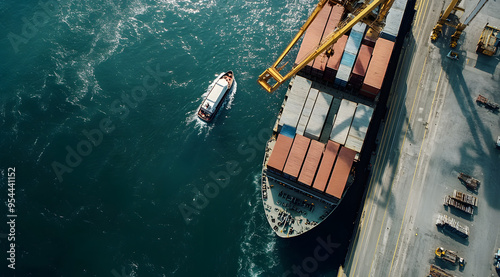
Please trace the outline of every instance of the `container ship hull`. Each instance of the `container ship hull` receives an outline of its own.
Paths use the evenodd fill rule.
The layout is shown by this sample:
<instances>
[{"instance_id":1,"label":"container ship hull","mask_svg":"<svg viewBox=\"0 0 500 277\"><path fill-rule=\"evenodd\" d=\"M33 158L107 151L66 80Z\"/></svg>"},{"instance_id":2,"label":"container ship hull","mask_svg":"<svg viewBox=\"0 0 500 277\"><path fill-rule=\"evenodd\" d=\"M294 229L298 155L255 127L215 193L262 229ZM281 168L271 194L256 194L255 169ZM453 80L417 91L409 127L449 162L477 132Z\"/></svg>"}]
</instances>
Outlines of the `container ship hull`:
<instances>
[{"instance_id":1,"label":"container ship hull","mask_svg":"<svg viewBox=\"0 0 500 277\"><path fill-rule=\"evenodd\" d=\"M394 47L406 9L407 0L396 0L386 19L386 26L382 31L376 32L364 23L358 23L332 47L333 55L321 54L291 80L270 139L267 144L263 165L261 183L261 192L265 214L270 226L279 237L288 238L299 236L313 229L330 216L339 205L353 183L357 171L365 171L359 166L366 135L372 125L372 116L376 107ZM296 64L315 48L327 34L331 33L346 15L342 6L336 5L322 9L306 32L297 56Z\"/></svg>"}]
</instances>

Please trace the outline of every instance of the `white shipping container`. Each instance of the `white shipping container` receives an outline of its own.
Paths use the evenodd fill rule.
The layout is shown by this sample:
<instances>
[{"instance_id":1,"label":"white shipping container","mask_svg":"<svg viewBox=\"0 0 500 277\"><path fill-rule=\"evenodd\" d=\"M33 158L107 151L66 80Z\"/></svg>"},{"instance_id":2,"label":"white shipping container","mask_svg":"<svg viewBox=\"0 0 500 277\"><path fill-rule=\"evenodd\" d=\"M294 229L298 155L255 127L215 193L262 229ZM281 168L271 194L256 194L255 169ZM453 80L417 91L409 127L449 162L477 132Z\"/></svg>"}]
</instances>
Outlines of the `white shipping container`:
<instances>
[{"instance_id":1,"label":"white shipping container","mask_svg":"<svg viewBox=\"0 0 500 277\"><path fill-rule=\"evenodd\" d=\"M342 99L341 103L334 122L332 130L330 134L330 140L331 140L340 144L343 145L345 144L349 131L355 112L357 104L354 102L344 99Z\"/></svg>"},{"instance_id":2,"label":"white shipping container","mask_svg":"<svg viewBox=\"0 0 500 277\"><path fill-rule=\"evenodd\" d=\"M305 131L304 136L315 140L319 140L323 127L327 118L331 103L333 99L333 96L323 92L319 92L318 96L315 103L314 107Z\"/></svg>"},{"instance_id":3,"label":"white shipping container","mask_svg":"<svg viewBox=\"0 0 500 277\"><path fill-rule=\"evenodd\" d=\"M359 22L353 26L351 30L361 33L363 36L367 27L367 25L365 23Z\"/></svg>"},{"instance_id":4,"label":"white shipping container","mask_svg":"<svg viewBox=\"0 0 500 277\"><path fill-rule=\"evenodd\" d=\"M362 104L358 104L349 132L345 145L344 146L357 152L361 152L364 141L373 113L373 108L367 106Z\"/></svg>"},{"instance_id":5,"label":"white shipping container","mask_svg":"<svg viewBox=\"0 0 500 277\"><path fill-rule=\"evenodd\" d=\"M392 8L391 8L387 15L386 20L386 22L384 28L381 33L380 37L384 38L391 41L395 41L397 36L398 35L402 20L403 16L403 11L398 9Z\"/></svg>"},{"instance_id":6,"label":"white shipping container","mask_svg":"<svg viewBox=\"0 0 500 277\"><path fill-rule=\"evenodd\" d=\"M300 76L295 76L292 87L289 92L287 100L279 122L279 126L280 128L285 124L290 126L296 128L298 123L299 118L309 92L312 82L309 80Z\"/></svg>"},{"instance_id":7,"label":"white shipping container","mask_svg":"<svg viewBox=\"0 0 500 277\"><path fill-rule=\"evenodd\" d=\"M406 7L408 0L395 0L392 5L391 8L392 9L398 9L403 11L407 8Z\"/></svg>"},{"instance_id":8,"label":"white shipping container","mask_svg":"<svg viewBox=\"0 0 500 277\"><path fill-rule=\"evenodd\" d=\"M352 69L352 67L349 67L345 65L341 64L339 67L338 71L336 76L335 83L336 84L340 86L345 87L349 79Z\"/></svg>"},{"instance_id":9,"label":"white shipping container","mask_svg":"<svg viewBox=\"0 0 500 277\"><path fill-rule=\"evenodd\" d=\"M319 92L317 89L315 89L311 88L308 96L298 123L296 133L302 135L303 135L305 130L311 114Z\"/></svg>"}]
</instances>

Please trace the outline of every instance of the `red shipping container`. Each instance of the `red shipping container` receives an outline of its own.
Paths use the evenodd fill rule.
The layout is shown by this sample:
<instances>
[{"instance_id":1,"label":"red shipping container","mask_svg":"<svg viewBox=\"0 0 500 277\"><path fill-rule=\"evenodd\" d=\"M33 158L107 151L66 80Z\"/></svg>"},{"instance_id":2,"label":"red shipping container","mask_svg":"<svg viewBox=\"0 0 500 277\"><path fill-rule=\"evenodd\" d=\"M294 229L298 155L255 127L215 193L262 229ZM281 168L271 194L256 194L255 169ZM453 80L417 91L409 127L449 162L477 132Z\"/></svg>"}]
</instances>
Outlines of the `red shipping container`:
<instances>
[{"instance_id":1,"label":"red shipping container","mask_svg":"<svg viewBox=\"0 0 500 277\"><path fill-rule=\"evenodd\" d=\"M329 140L327 144L315 179L313 184L313 188L317 189L323 192L325 189L329 179L338 151L341 145L330 140Z\"/></svg>"},{"instance_id":2,"label":"red shipping container","mask_svg":"<svg viewBox=\"0 0 500 277\"><path fill-rule=\"evenodd\" d=\"M323 8L312 22L306 31L304 36L298 53L295 62L295 66L299 63L304 59L318 46L321 41L322 36L331 10L331 6L328 6ZM312 60L308 65L309 71L312 66L313 62Z\"/></svg>"},{"instance_id":3,"label":"red shipping container","mask_svg":"<svg viewBox=\"0 0 500 277\"><path fill-rule=\"evenodd\" d=\"M315 140L311 140L310 146L308 151L298 179L298 181L304 184L304 185L311 186L315 175L324 150L325 146L324 144L320 142Z\"/></svg>"},{"instance_id":4,"label":"red shipping container","mask_svg":"<svg viewBox=\"0 0 500 277\"><path fill-rule=\"evenodd\" d=\"M276 171L282 172L287 158L291 148L293 141L290 137L279 134L276 142L270 157L267 164L267 167L272 169Z\"/></svg>"},{"instance_id":5,"label":"red shipping container","mask_svg":"<svg viewBox=\"0 0 500 277\"><path fill-rule=\"evenodd\" d=\"M342 147L339 152L339 154L333 170L327 188L325 192L339 199L341 199L344 189L346 185L356 152L348 148Z\"/></svg>"},{"instance_id":6,"label":"red shipping container","mask_svg":"<svg viewBox=\"0 0 500 277\"><path fill-rule=\"evenodd\" d=\"M285 164L283 172L288 175L295 181L298 176L303 163L310 143L310 139L300 135L296 134L295 138L292 145L291 149Z\"/></svg>"},{"instance_id":7,"label":"red shipping container","mask_svg":"<svg viewBox=\"0 0 500 277\"><path fill-rule=\"evenodd\" d=\"M336 73L340 65L341 60L345 46L347 42L348 37L347 35L343 35L340 39L337 40L333 47L334 53L328 60L325 71L324 78L327 81L334 81Z\"/></svg>"},{"instance_id":8,"label":"red shipping container","mask_svg":"<svg viewBox=\"0 0 500 277\"><path fill-rule=\"evenodd\" d=\"M394 42L381 38L379 38L376 43L373 52L372 58L368 67L364 81L361 90L367 93L370 93L376 95L378 94L382 86L385 75L391 56L394 45Z\"/></svg>"},{"instance_id":9,"label":"red shipping container","mask_svg":"<svg viewBox=\"0 0 500 277\"><path fill-rule=\"evenodd\" d=\"M343 15L344 11L344 7L339 5L334 5L330 13L323 35L322 40L326 38L330 34L332 33L339 23ZM311 75L321 78L324 77L323 73L324 73L328 59L324 53L322 53L315 59L312 68Z\"/></svg>"}]
</instances>

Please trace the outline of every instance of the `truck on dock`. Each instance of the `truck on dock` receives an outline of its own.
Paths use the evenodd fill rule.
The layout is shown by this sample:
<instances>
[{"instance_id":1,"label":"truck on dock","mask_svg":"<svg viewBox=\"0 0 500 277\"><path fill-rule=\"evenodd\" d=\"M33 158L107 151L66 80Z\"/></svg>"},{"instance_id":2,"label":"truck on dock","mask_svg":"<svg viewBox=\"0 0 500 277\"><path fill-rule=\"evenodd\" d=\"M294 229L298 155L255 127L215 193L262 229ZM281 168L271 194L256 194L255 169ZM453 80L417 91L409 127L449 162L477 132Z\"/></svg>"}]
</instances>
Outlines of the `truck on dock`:
<instances>
[{"instance_id":1,"label":"truck on dock","mask_svg":"<svg viewBox=\"0 0 500 277\"><path fill-rule=\"evenodd\" d=\"M473 207L467 204L461 203L463 202L458 201L452 197L448 195L446 195L444 201L444 205L447 206L451 206L456 208L471 215L473 215L474 211Z\"/></svg>"},{"instance_id":2,"label":"truck on dock","mask_svg":"<svg viewBox=\"0 0 500 277\"><path fill-rule=\"evenodd\" d=\"M479 180L476 179L469 175L462 172L460 172L458 178L460 181L466 185L466 187L472 190L477 190L480 184Z\"/></svg>"},{"instance_id":3,"label":"truck on dock","mask_svg":"<svg viewBox=\"0 0 500 277\"><path fill-rule=\"evenodd\" d=\"M460 223L456 220L453 218L443 214L439 214L438 218L436 222L436 226L443 228L443 230L445 230L457 235L463 238L468 238L469 234L470 234L469 227Z\"/></svg>"},{"instance_id":4,"label":"truck on dock","mask_svg":"<svg viewBox=\"0 0 500 277\"><path fill-rule=\"evenodd\" d=\"M445 249L442 247L438 247L435 251L436 256L441 259L455 265L458 263L461 268L465 266L465 259L457 255L456 252L449 250Z\"/></svg>"},{"instance_id":5,"label":"truck on dock","mask_svg":"<svg viewBox=\"0 0 500 277\"><path fill-rule=\"evenodd\" d=\"M455 189L452 197L456 200L461 202L472 206L477 207L478 200L475 196L465 193L456 190Z\"/></svg>"},{"instance_id":6,"label":"truck on dock","mask_svg":"<svg viewBox=\"0 0 500 277\"><path fill-rule=\"evenodd\" d=\"M455 276L432 264L431 264L430 268L429 277L455 277Z\"/></svg>"},{"instance_id":7,"label":"truck on dock","mask_svg":"<svg viewBox=\"0 0 500 277\"><path fill-rule=\"evenodd\" d=\"M480 94L477 98L476 101L478 104L478 105L482 105L492 110L498 110L500 106L500 105L492 101L485 97Z\"/></svg>"}]
</instances>

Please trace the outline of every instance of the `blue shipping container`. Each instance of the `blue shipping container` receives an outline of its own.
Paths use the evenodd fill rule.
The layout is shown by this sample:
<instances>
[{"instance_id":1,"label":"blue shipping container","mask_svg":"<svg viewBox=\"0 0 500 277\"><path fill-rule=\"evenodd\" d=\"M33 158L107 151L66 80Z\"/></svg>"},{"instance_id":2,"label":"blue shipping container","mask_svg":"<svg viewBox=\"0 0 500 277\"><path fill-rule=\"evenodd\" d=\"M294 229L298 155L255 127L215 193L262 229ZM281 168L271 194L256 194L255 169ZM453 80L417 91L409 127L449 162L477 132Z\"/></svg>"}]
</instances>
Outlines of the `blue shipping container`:
<instances>
[{"instance_id":1,"label":"blue shipping container","mask_svg":"<svg viewBox=\"0 0 500 277\"><path fill-rule=\"evenodd\" d=\"M356 54L352 54L348 52L344 52L341 61L341 65L344 65L351 68L353 67L356 59Z\"/></svg>"}]
</instances>

